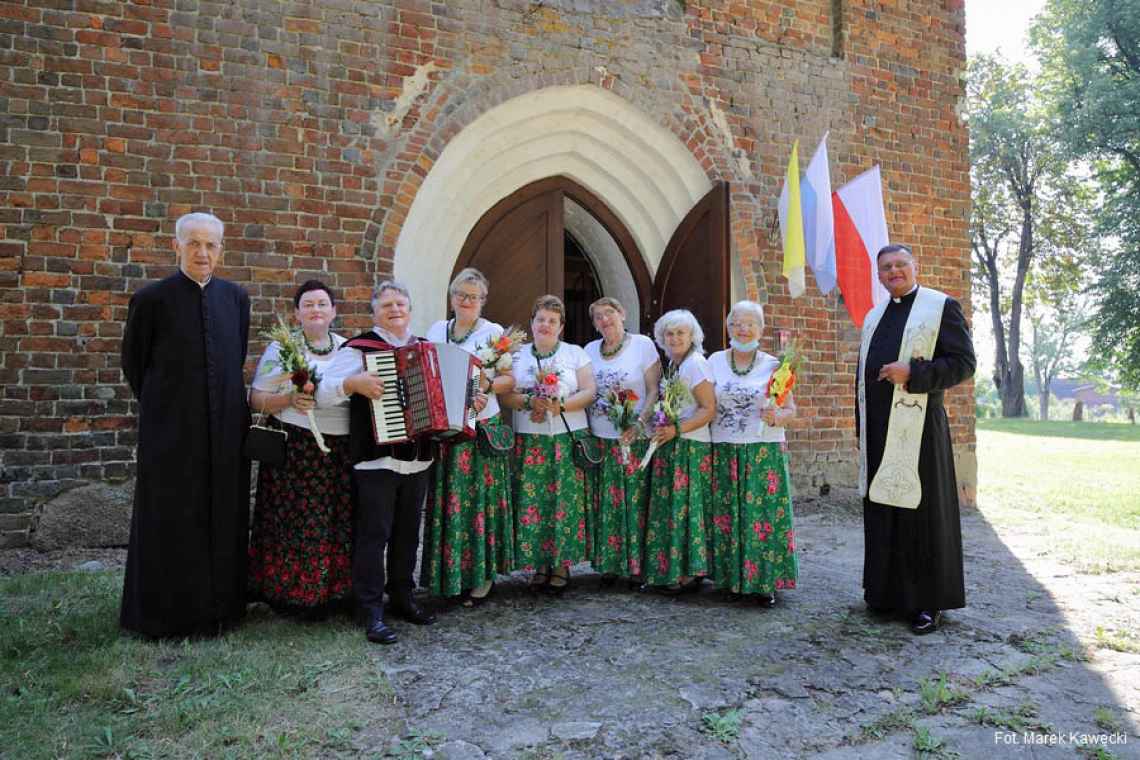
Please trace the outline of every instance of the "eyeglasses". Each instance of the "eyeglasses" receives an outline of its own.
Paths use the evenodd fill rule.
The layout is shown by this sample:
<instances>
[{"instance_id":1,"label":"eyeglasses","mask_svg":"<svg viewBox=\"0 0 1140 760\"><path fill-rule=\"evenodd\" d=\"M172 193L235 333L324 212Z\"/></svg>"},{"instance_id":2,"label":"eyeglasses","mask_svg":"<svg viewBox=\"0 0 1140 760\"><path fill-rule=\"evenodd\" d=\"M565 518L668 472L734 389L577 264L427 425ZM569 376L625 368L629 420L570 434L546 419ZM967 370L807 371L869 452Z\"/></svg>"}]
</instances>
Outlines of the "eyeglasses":
<instances>
[{"instance_id":1,"label":"eyeglasses","mask_svg":"<svg viewBox=\"0 0 1140 760\"><path fill-rule=\"evenodd\" d=\"M480 294L472 294L459 292L452 295L459 303L477 303L483 301L483 296Z\"/></svg>"},{"instance_id":2,"label":"eyeglasses","mask_svg":"<svg viewBox=\"0 0 1140 760\"><path fill-rule=\"evenodd\" d=\"M897 261L895 262L889 262L878 264L878 270L882 272L888 272L895 269L902 270L912 266L913 262L909 261Z\"/></svg>"}]
</instances>

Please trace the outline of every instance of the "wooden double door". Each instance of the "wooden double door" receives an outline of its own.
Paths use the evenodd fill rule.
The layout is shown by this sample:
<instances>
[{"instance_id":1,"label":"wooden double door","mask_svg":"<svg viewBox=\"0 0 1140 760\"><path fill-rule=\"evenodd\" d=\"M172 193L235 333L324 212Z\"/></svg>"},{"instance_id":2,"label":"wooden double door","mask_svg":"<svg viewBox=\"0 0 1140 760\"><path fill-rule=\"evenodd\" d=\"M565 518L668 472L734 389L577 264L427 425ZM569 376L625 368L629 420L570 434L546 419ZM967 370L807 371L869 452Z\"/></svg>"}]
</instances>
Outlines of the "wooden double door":
<instances>
[{"instance_id":1,"label":"wooden double door","mask_svg":"<svg viewBox=\"0 0 1140 760\"><path fill-rule=\"evenodd\" d=\"M611 234L631 273L638 296L642 332L651 336L653 323L664 312L678 307L691 310L703 327L707 352L725 346L724 320L730 298L728 184L720 181L691 209L672 235L655 277L651 277L628 229L595 195L567 177L546 178L522 188L493 206L472 229L459 255L452 277L463 267L476 267L488 277L492 287L483 316L504 325L515 324L528 330L534 299L543 294L555 294L567 302L568 316L565 339L581 345L596 337L581 301L594 295L606 295L595 277L592 290L571 239L569 260L563 205L568 197L588 212Z\"/></svg>"}]
</instances>

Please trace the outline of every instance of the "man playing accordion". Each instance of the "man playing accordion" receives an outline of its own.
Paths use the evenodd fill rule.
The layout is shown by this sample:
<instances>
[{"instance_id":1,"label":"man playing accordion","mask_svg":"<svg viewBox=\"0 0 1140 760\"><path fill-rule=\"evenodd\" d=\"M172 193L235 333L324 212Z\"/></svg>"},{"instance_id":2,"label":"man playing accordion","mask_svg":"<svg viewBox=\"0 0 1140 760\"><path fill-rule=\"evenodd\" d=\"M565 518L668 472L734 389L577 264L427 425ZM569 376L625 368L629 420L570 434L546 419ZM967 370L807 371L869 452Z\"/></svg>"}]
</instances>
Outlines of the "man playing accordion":
<instances>
[{"instance_id":1,"label":"man playing accordion","mask_svg":"<svg viewBox=\"0 0 1140 760\"><path fill-rule=\"evenodd\" d=\"M426 436L400 443L380 445L375 442L371 403L382 398L386 391L383 380L363 370L363 355L374 351L395 349L420 340L410 330L411 299L407 288L394 280L381 281L372 295L374 329L350 339L338 351L315 392L318 407L350 403L350 452L357 495L354 523L352 577L360 615L369 641L382 644L396 643L397 635L384 621L384 591L388 592L390 613L420 626L435 623L435 618L415 602L413 574L418 551L420 519L432 462L430 442Z\"/></svg>"}]
</instances>

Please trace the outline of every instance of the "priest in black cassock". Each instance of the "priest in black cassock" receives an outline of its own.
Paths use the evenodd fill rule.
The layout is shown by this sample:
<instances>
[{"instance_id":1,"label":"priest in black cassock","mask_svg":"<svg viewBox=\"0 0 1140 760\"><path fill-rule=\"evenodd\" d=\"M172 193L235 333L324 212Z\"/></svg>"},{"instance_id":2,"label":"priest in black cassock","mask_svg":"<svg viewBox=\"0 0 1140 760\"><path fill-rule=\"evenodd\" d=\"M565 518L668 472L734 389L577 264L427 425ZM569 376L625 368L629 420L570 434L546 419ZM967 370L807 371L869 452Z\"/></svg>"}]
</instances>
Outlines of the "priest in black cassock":
<instances>
[{"instance_id":1,"label":"priest in black cassock","mask_svg":"<svg viewBox=\"0 0 1140 760\"><path fill-rule=\"evenodd\" d=\"M222 255L223 223L211 214L192 213L178 219L174 245L181 271L142 288L131 297L121 352L122 370L138 402L137 476L120 618L122 628L150 637L213 635L233 625L244 615L249 498L249 463L240 452L249 421L243 373L250 316L249 295L239 286L212 275Z\"/></svg>"},{"instance_id":2,"label":"priest in black cassock","mask_svg":"<svg viewBox=\"0 0 1140 760\"><path fill-rule=\"evenodd\" d=\"M857 384L857 425L860 437L860 485L864 499L865 558L863 581L866 605L873 611L906 614L914 633L921 635L938 629L942 610L965 607L965 601L959 505L949 425L943 402L944 391L973 376L975 357L968 327L960 305L944 293L917 285L917 265L909 247L889 244L877 254L878 278L892 296L871 310L864 321Z\"/></svg>"}]
</instances>

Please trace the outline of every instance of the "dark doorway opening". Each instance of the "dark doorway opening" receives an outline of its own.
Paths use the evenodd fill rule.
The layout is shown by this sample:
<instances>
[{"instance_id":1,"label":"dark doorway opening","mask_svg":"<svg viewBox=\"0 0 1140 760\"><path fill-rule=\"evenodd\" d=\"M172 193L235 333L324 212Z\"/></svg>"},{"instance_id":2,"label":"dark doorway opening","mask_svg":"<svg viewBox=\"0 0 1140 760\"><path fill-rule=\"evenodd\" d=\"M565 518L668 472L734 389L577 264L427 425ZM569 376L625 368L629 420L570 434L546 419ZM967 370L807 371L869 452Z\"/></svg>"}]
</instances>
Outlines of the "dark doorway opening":
<instances>
[{"instance_id":1,"label":"dark doorway opening","mask_svg":"<svg viewBox=\"0 0 1140 760\"><path fill-rule=\"evenodd\" d=\"M581 246L571 234L564 232L564 300L567 312L566 326L563 337L568 342L582 346L597 337L589 316L589 305L602 296L597 273Z\"/></svg>"}]
</instances>

